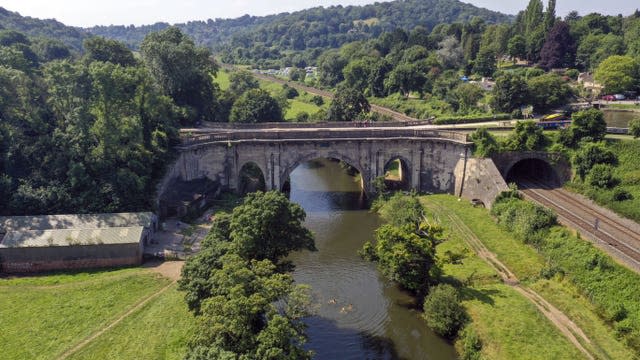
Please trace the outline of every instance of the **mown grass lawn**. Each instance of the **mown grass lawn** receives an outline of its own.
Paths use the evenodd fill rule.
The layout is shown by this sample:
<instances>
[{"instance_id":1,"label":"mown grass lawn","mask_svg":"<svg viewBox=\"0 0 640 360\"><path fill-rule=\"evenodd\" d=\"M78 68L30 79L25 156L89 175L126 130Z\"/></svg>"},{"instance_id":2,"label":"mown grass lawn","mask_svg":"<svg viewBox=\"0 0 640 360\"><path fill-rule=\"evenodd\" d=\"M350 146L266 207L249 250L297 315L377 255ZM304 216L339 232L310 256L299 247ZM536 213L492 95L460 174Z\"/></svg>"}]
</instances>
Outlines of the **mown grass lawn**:
<instances>
[{"instance_id":1,"label":"mown grass lawn","mask_svg":"<svg viewBox=\"0 0 640 360\"><path fill-rule=\"evenodd\" d=\"M117 319L140 302L169 284L170 280L141 267L129 269L46 275L20 278L0 278L0 341L2 352L0 359L51 359L55 358ZM157 354L173 354L178 352L178 343L183 342L185 327L175 325L185 313L184 306L180 307L179 297L174 290L164 293L133 315L144 318L154 311L162 318L169 319L164 327L142 326L108 345L110 351L120 349L120 353L111 358L127 358L127 354L142 350L129 347L128 342L133 341L140 345L151 343L154 353L139 352L137 359L157 359L166 357ZM127 321L96 339L96 347L109 338L111 333ZM154 339L165 337L166 343L154 345ZM92 359L107 358L93 352ZM163 302L174 305L170 307L158 306Z\"/></svg>"},{"instance_id":2,"label":"mown grass lawn","mask_svg":"<svg viewBox=\"0 0 640 360\"><path fill-rule=\"evenodd\" d=\"M473 207L466 201L447 195L434 195L421 198L427 207L432 209L437 205L457 214L485 245L521 279L526 279L525 284L536 291L570 317L585 333L592 340L592 344L582 344L600 359L634 359L634 353L617 338L615 330L600 315L604 307L612 307L617 298L630 311L629 318L634 323L640 314L636 314L640 308L640 298L629 293L640 291L640 276L617 265L603 274L587 271L585 265L592 259L593 251L598 251L587 242L571 236L560 239L560 233L565 234L560 228L554 229L550 236L550 251L539 253L531 247L522 243L495 223L486 209ZM482 351L490 358L510 358L502 356L508 354L512 358L521 358L525 353L527 358L558 358L560 352L544 342L552 341L546 337L550 330L540 333L540 329L528 329L529 333L521 333L534 324L529 322L537 316L552 326L537 310L534 317L522 301L534 306L505 285L501 284L493 270L469 250L454 231L450 231L448 241L438 246L438 254L442 260L454 254L462 254L464 258L459 264L446 264L442 267L445 273L463 283L473 283L469 292L480 291L475 298L465 302L474 321L474 326L487 345ZM567 274L549 279L541 278L541 270L551 267L550 262L562 269ZM531 336L539 337L542 342L538 350L530 346ZM439 216L441 222L450 230L450 225L446 216ZM517 325L509 325L501 317L511 318ZM514 332L501 333L500 328L510 328ZM557 332L556 337L565 338ZM520 323L529 324L521 328Z\"/></svg>"},{"instance_id":3,"label":"mown grass lawn","mask_svg":"<svg viewBox=\"0 0 640 360\"><path fill-rule=\"evenodd\" d=\"M151 301L135 313L130 316L75 354L68 359L111 359L115 360L162 359L182 359L186 352L187 340L195 321L192 315L188 312L184 299L184 294L177 291L176 285L172 285L166 292Z\"/></svg>"}]
</instances>

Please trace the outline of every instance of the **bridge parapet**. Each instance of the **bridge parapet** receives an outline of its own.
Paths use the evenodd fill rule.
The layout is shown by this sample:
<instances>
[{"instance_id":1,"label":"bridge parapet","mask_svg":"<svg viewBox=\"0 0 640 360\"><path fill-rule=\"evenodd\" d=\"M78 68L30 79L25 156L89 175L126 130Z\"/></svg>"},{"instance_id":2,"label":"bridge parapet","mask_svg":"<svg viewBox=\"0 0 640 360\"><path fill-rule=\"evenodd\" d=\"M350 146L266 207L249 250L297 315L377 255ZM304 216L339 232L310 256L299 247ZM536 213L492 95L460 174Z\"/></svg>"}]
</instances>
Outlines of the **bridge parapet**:
<instances>
[{"instance_id":1,"label":"bridge parapet","mask_svg":"<svg viewBox=\"0 0 640 360\"><path fill-rule=\"evenodd\" d=\"M468 143L468 139L467 134L453 131L426 129L400 129L396 128L392 129L384 128L356 129L338 129L318 128L320 129L294 130L290 130L272 129L252 132L246 131L227 131L184 133L181 134L181 146L184 148L205 144L219 142L229 142L249 140L315 140L356 139L360 140L369 139L400 139L405 138L410 139L439 139L464 144Z\"/></svg>"}]
</instances>

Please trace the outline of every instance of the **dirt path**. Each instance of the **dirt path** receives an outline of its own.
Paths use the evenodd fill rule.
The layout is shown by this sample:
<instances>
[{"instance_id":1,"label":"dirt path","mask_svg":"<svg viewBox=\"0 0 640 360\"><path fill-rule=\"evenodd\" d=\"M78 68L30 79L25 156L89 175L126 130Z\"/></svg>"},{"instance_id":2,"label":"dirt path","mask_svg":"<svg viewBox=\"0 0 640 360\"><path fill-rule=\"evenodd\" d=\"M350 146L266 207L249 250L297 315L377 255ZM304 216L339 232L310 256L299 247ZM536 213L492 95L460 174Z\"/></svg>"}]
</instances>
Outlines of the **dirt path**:
<instances>
[{"instance_id":1,"label":"dirt path","mask_svg":"<svg viewBox=\"0 0 640 360\"><path fill-rule=\"evenodd\" d=\"M445 209L440 206L436 205L438 211L446 214L457 231L463 236L463 240L472 248L477 255L491 266L500 276L505 284L511 287L534 304L543 315L552 322L561 333L579 350L589 359L593 360L595 357L587 350L583 344L591 344L591 340L587 337L580 327L575 324L568 316L554 306L533 290L522 285L514 274L499 260L495 254L490 251L467 225L456 215Z\"/></svg>"},{"instance_id":2,"label":"dirt path","mask_svg":"<svg viewBox=\"0 0 640 360\"><path fill-rule=\"evenodd\" d=\"M182 267L184 263L183 261L166 261L168 262L144 264L152 271L162 275L172 280L173 281L156 292L141 300L119 317L107 325L83 340L70 349L65 352L56 359L60 360L66 359L85 347L99 337L122 322L124 320L135 313L151 301L165 292L179 279Z\"/></svg>"}]
</instances>

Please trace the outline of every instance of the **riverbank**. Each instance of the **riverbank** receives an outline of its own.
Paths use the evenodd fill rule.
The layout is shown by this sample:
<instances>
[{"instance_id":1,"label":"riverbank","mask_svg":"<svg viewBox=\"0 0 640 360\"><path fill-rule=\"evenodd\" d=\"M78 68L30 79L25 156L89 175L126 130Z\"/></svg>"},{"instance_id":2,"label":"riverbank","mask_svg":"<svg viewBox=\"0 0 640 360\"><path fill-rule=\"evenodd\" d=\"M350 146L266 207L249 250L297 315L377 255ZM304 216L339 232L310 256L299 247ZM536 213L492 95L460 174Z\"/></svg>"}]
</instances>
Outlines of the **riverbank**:
<instances>
[{"instance_id":1,"label":"riverbank","mask_svg":"<svg viewBox=\"0 0 640 360\"><path fill-rule=\"evenodd\" d=\"M427 196L421 199L425 206L439 216L441 222L449 229L449 240L438 247L438 255L443 259L463 257L459 261L446 263L443 268L446 275L463 284L467 292L483 295L484 302L472 297L464 302L473 320L472 325L484 343L482 354L488 358L495 359L521 358L524 353L529 358L568 358L585 357L582 353L575 354L576 349L536 309L530 310L534 305L505 285L487 263L483 262L463 240L464 236L452 223L447 214L455 214L492 253L519 278L523 285L535 291L572 320L585 334L588 341L581 340L581 344L596 358L633 359L635 354L619 340L615 329L598 315L603 311L603 305L592 300L603 295L593 289L587 288L576 276L581 275L569 265L574 261L567 255L562 263L564 274L556 273L549 277L550 266L549 253L543 254L519 241L495 223L486 209L473 207L466 202L459 202L453 196ZM592 249L585 241L566 239L565 244L554 244L560 253L565 247L574 248L577 244ZM486 302L499 304L506 303L510 306L500 312L500 306L488 306ZM599 284L610 288L612 294L621 293L613 284ZM518 329L521 323L533 323L525 329ZM573 250L576 254L585 255L584 251ZM586 291L590 291L591 299L585 295Z\"/></svg>"}]
</instances>

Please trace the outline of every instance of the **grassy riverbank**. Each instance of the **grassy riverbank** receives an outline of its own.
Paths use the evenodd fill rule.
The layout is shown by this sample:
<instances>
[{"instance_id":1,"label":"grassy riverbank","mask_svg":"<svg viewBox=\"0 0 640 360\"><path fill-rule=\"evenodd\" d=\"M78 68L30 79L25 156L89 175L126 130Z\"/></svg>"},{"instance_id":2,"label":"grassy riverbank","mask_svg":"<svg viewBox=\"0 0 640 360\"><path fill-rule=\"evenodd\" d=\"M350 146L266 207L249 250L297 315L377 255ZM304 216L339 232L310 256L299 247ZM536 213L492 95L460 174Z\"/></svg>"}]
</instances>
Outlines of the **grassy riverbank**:
<instances>
[{"instance_id":1,"label":"grassy riverbank","mask_svg":"<svg viewBox=\"0 0 640 360\"><path fill-rule=\"evenodd\" d=\"M54 359L107 326L149 297L169 285L171 281L147 269L132 268L119 270L108 270L0 279L0 338L3 359ZM78 359L179 359L184 355L186 336L193 323L180 294L172 284L168 289L131 314L115 326L96 338L71 358Z\"/></svg>"},{"instance_id":2,"label":"grassy riverbank","mask_svg":"<svg viewBox=\"0 0 640 360\"><path fill-rule=\"evenodd\" d=\"M586 265L595 255L608 258L588 243L568 235L561 229L553 229L548 246L539 252L529 246L525 245L495 223L486 209L475 208L450 196L429 196L422 198L423 203L437 214L444 225L451 230L448 241L438 246L439 256L444 259L464 257L459 261L443 265L445 274L465 285L467 296L465 304L473 320L473 325L484 344L482 352L487 358L496 359L522 358L523 354L527 354L527 358L578 358L583 357L537 310L531 303L502 282L492 269L469 249L443 212L454 212L491 251L527 286L537 292L568 316L585 332L591 343L582 345L598 358L609 359L634 359L634 352L620 341L611 323L603 320L619 299L629 312L640 313L637 309L640 304L631 294L640 282L638 276L619 266L611 263L612 268L605 271L598 268L587 270ZM541 274L550 274L550 267L558 271L547 279ZM636 315L629 315L629 322L634 322Z\"/></svg>"}]
</instances>

